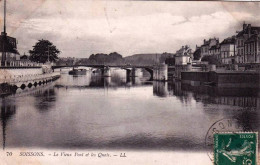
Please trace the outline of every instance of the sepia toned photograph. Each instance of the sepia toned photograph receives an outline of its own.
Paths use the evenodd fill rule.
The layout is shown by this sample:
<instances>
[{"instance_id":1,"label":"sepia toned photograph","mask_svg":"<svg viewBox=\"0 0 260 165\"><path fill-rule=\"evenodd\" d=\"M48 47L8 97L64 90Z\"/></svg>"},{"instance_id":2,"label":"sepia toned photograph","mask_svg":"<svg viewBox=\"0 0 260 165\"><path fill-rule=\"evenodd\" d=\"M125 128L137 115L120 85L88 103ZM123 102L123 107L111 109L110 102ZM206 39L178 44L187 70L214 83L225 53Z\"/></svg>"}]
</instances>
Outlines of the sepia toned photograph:
<instances>
[{"instance_id":1,"label":"sepia toned photograph","mask_svg":"<svg viewBox=\"0 0 260 165\"><path fill-rule=\"evenodd\" d=\"M20 1L0 0L0 114L0 164L7 165L47 165L51 164L136 165L191 165L195 164L208 165L256 165L259 161L259 150L260 111L260 2L194 1L130 1L96 0L26 0Z\"/></svg>"}]
</instances>

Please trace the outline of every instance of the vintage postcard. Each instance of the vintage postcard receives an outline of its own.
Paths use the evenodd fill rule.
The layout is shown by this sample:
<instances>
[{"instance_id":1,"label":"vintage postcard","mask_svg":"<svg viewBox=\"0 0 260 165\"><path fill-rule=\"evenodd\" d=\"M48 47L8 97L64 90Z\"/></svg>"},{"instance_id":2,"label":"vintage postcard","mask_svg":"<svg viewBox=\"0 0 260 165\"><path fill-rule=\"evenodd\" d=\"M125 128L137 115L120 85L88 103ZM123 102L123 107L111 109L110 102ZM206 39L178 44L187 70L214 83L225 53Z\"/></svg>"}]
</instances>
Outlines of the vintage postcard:
<instances>
[{"instance_id":1,"label":"vintage postcard","mask_svg":"<svg viewBox=\"0 0 260 165\"><path fill-rule=\"evenodd\" d=\"M193 1L130 1L92 0L0 0L0 160L0 165L50 165L54 164L79 165L192 165L196 164L205 165L255 165L259 164L258 145L260 116L260 2Z\"/></svg>"}]
</instances>

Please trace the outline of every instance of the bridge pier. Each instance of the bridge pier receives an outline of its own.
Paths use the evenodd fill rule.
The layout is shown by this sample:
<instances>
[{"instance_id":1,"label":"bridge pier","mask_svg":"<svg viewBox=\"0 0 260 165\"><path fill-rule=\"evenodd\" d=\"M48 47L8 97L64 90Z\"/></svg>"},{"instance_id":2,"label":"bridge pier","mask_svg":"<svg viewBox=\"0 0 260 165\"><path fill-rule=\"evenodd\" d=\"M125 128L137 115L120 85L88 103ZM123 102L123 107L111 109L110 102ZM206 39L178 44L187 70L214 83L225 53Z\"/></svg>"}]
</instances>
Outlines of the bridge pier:
<instances>
[{"instance_id":1,"label":"bridge pier","mask_svg":"<svg viewBox=\"0 0 260 165\"><path fill-rule=\"evenodd\" d=\"M136 73L137 69L135 68L130 68L132 69L128 68L126 70L126 77L128 78L133 77L137 77Z\"/></svg>"},{"instance_id":2,"label":"bridge pier","mask_svg":"<svg viewBox=\"0 0 260 165\"><path fill-rule=\"evenodd\" d=\"M154 66L153 71L153 80L162 81L167 81L168 79L168 66L165 64L160 64L162 65Z\"/></svg>"},{"instance_id":3,"label":"bridge pier","mask_svg":"<svg viewBox=\"0 0 260 165\"><path fill-rule=\"evenodd\" d=\"M104 77L111 77L111 71L109 67L105 67L101 69L102 75Z\"/></svg>"},{"instance_id":4,"label":"bridge pier","mask_svg":"<svg viewBox=\"0 0 260 165\"><path fill-rule=\"evenodd\" d=\"M136 68L132 68L131 73L131 77L136 77Z\"/></svg>"},{"instance_id":5,"label":"bridge pier","mask_svg":"<svg viewBox=\"0 0 260 165\"><path fill-rule=\"evenodd\" d=\"M126 77L129 78L131 77L131 69L126 69Z\"/></svg>"},{"instance_id":6,"label":"bridge pier","mask_svg":"<svg viewBox=\"0 0 260 165\"><path fill-rule=\"evenodd\" d=\"M131 81L131 77L130 79L131 75L130 77L131 73L131 69L126 69L126 82L130 82Z\"/></svg>"}]
</instances>

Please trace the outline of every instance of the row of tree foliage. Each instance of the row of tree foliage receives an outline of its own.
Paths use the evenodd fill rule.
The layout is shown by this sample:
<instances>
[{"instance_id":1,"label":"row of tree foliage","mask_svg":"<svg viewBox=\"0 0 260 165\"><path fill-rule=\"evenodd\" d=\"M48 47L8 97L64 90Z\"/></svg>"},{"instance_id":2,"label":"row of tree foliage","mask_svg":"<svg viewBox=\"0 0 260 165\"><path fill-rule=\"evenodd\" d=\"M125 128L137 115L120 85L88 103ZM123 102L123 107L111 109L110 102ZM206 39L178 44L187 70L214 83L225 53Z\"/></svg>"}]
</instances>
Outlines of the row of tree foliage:
<instances>
[{"instance_id":1,"label":"row of tree foliage","mask_svg":"<svg viewBox=\"0 0 260 165\"><path fill-rule=\"evenodd\" d=\"M151 59L144 59L141 57L136 58L138 59L125 60L122 56L122 55L116 52L113 52L109 54L97 53L99 54L93 54L88 58L77 61L73 60L64 64L70 65L75 64L108 64L112 65L129 64L141 64L143 65L154 64L158 62ZM57 62L57 61L61 63L63 61L58 61L58 54L61 52L59 51L54 44L47 40L40 40L33 46L33 50L28 51L30 54L29 59L34 62L43 63L47 62L48 60L51 62ZM173 54L164 52L166 53L161 54L159 60L160 63L164 62L169 65L171 65L175 63L175 59ZM210 64L214 64L218 65L222 63L214 56L205 56L203 57L202 57L201 61L206 61ZM194 60L198 60L201 58L201 54L200 49L198 49L193 53Z\"/></svg>"},{"instance_id":2,"label":"row of tree foliage","mask_svg":"<svg viewBox=\"0 0 260 165\"><path fill-rule=\"evenodd\" d=\"M50 41L41 39L43 40L40 40L34 45L32 50L29 50L30 56L29 55L29 60L39 63L44 63L48 61L53 62L64 63L64 61L60 60L59 61L58 55L60 52L61 51L55 47L57 46L53 45ZM65 65L66 63L67 65L78 64L125 64L125 60L124 59L121 55L116 52L112 52L114 53L106 54L100 53L96 54L92 54L89 58L90 59L83 59L76 61L73 58L72 61L66 61Z\"/></svg>"},{"instance_id":3,"label":"row of tree foliage","mask_svg":"<svg viewBox=\"0 0 260 165\"><path fill-rule=\"evenodd\" d=\"M88 58L74 59L76 58L62 58L57 61L57 65L82 65L93 64L110 65L121 65L126 64L125 61L125 59L120 54L116 52L113 52L109 54L97 53L99 54L93 54Z\"/></svg>"},{"instance_id":4,"label":"row of tree foliage","mask_svg":"<svg viewBox=\"0 0 260 165\"><path fill-rule=\"evenodd\" d=\"M114 53L106 54L101 53L95 54L90 55L89 59L88 59L90 63L95 64L113 64L111 65L116 64L124 64L125 62L125 61L121 54L116 53L118 52L112 52Z\"/></svg>"},{"instance_id":5,"label":"row of tree foliage","mask_svg":"<svg viewBox=\"0 0 260 165\"><path fill-rule=\"evenodd\" d=\"M215 56L205 55L207 56L203 56L201 60L202 61L208 62L208 64L212 64L219 65L221 64L221 61L217 58Z\"/></svg>"},{"instance_id":6,"label":"row of tree foliage","mask_svg":"<svg viewBox=\"0 0 260 165\"><path fill-rule=\"evenodd\" d=\"M148 59L141 57L135 57L137 58L130 59L126 59L126 64L137 65L152 65L157 63L157 61L153 59Z\"/></svg>"}]
</instances>

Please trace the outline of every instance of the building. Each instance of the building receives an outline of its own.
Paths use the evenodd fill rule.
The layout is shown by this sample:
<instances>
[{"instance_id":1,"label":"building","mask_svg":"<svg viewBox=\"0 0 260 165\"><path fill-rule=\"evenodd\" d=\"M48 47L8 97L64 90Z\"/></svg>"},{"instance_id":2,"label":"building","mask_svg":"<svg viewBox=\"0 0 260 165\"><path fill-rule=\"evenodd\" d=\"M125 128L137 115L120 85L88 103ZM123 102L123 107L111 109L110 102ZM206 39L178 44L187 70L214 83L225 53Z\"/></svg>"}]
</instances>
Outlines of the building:
<instances>
[{"instance_id":1,"label":"building","mask_svg":"<svg viewBox=\"0 0 260 165\"><path fill-rule=\"evenodd\" d=\"M194 60L199 61L201 58L201 48L196 45L195 51L193 53L193 62Z\"/></svg>"},{"instance_id":2,"label":"building","mask_svg":"<svg viewBox=\"0 0 260 165\"><path fill-rule=\"evenodd\" d=\"M254 34L251 35L250 38L247 39L244 43L245 46L244 47L245 55L246 59L246 63L260 63L260 36L256 30L254 33Z\"/></svg>"},{"instance_id":3,"label":"building","mask_svg":"<svg viewBox=\"0 0 260 165\"><path fill-rule=\"evenodd\" d=\"M228 38L227 38L223 40L220 44L220 50L221 58L221 62L224 64L233 64L235 63L236 47L236 40L235 36L233 36Z\"/></svg>"},{"instance_id":4,"label":"building","mask_svg":"<svg viewBox=\"0 0 260 165\"><path fill-rule=\"evenodd\" d=\"M209 50L209 54L210 56L214 56L218 59L221 59L220 46L220 44L218 43L215 45L211 46L211 48Z\"/></svg>"},{"instance_id":5,"label":"building","mask_svg":"<svg viewBox=\"0 0 260 165\"><path fill-rule=\"evenodd\" d=\"M0 36L0 60L1 66L17 66L19 65L20 57L19 52L17 50L17 43L15 38L8 36L7 35L5 32L2 32Z\"/></svg>"},{"instance_id":6,"label":"building","mask_svg":"<svg viewBox=\"0 0 260 165\"><path fill-rule=\"evenodd\" d=\"M20 56L18 51L17 50L17 43L15 38L8 36L7 37L6 28L6 1L4 1L4 22L3 31L0 36L0 62L1 66L18 66L19 64Z\"/></svg>"},{"instance_id":7,"label":"building","mask_svg":"<svg viewBox=\"0 0 260 165\"><path fill-rule=\"evenodd\" d=\"M214 37L215 38L209 38L211 39L207 40L204 39L203 45L201 45L201 57L210 55L209 52L210 48L215 45L219 44L219 39Z\"/></svg>"},{"instance_id":8,"label":"building","mask_svg":"<svg viewBox=\"0 0 260 165\"><path fill-rule=\"evenodd\" d=\"M175 61L175 65L184 65L191 64L192 62L192 50L187 44L186 46L182 46L182 48L177 51L176 52Z\"/></svg>"},{"instance_id":9,"label":"building","mask_svg":"<svg viewBox=\"0 0 260 165\"><path fill-rule=\"evenodd\" d=\"M26 56L24 52L24 56L23 54L20 58L20 64L18 65L23 66L32 66L32 62L29 60L29 56L27 54Z\"/></svg>"},{"instance_id":10,"label":"building","mask_svg":"<svg viewBox=\"0 0 260 165\"><path fill-rule=\"evenodd\" d=\"M245 42L250 38L251 38L250 41L247 42L247 46L250 42L251 44L252 39L251 36L258 33L259 35L260 33L260 27L252 27L251 24L245 24L244 22L243 27L243 29L237 33L239 34L236 35L236 39L237 55L236 53L237 59L236 57L237 63L249 63L255 61L251 58L253 57L248 52L248 50L246 55L245 52ZM249 48L248 45L247 47Z\"/></svg>"}]
</instances>

